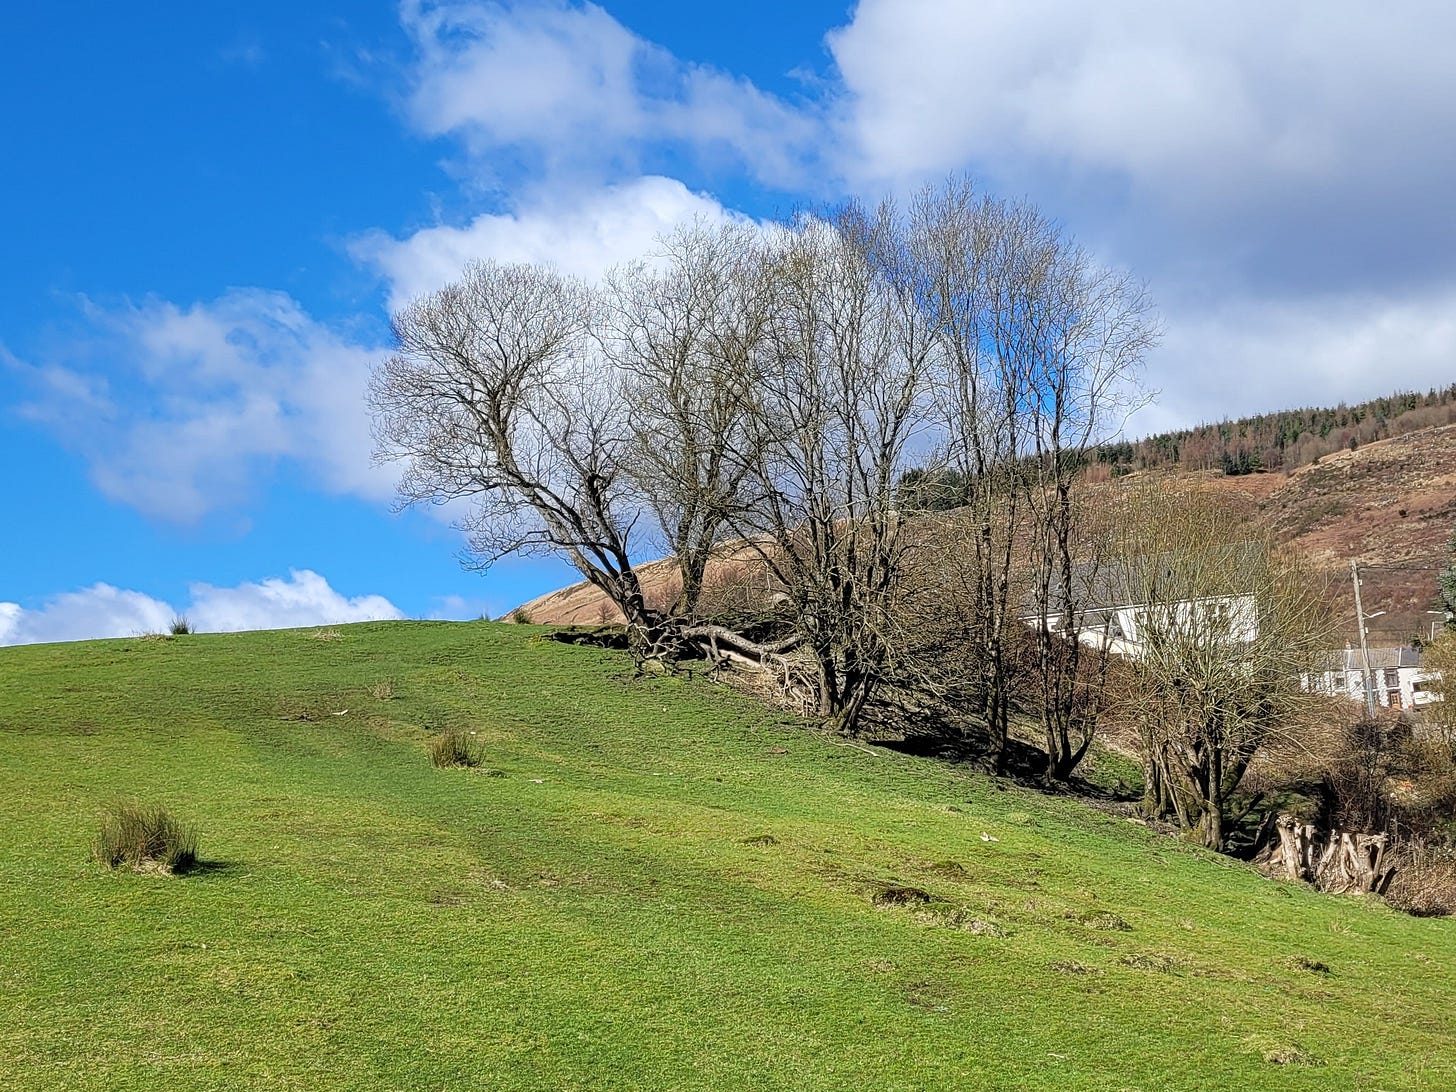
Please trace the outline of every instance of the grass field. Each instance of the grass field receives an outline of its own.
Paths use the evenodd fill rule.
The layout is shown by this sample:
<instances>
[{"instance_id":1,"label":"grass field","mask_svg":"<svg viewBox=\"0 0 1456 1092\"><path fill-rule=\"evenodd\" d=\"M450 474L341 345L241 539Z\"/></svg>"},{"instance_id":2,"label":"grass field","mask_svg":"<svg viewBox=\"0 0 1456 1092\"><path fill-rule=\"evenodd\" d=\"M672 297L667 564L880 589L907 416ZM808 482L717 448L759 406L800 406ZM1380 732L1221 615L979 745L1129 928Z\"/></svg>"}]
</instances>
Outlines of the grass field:
<instances>
[{"instance_id":1,"label":"grass field","mask_svg":"<svg viewBox=\"0 0 1456 1092\"><path fill-rule=\"evenodd\" d=\"M477 623L386 623L312 631L123 640L0 650L0 1079L5 1088L976 1089L1456 1089L1456 925L1270 882L1124 820L927 761L858 749L783 720L704 680L628 681L618 655L536 639L536 629ZM200 828L202 869L183 878L108 871L89 856L103 808L121 795L163 805ZM486 758L482 769L432 769L425 752L431 730L472 730ZM875 905L890 885L923 888L933 902Z\"/></svg>"}]
</instances>

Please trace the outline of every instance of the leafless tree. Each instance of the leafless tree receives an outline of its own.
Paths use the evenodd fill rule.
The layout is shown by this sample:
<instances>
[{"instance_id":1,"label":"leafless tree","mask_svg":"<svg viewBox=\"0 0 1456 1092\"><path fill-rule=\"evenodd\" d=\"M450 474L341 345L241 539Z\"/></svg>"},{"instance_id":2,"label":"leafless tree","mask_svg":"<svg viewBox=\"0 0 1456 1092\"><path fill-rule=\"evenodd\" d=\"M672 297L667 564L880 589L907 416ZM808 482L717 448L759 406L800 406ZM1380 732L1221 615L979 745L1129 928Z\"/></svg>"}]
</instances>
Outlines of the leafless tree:
<instances>
[{"instance_id":1,"label":"leafless tree","mask_svg":"<svg viewBox=\"0 0 1456 1092\"><path fill-rule=\"evenodd\" d=\"M461 279L408 305L392 319L398 350L375 369L370 388L378 458L406 463L398 493L404 504L464 502L458 525L467 533L472 563L482 567L507 554L549 552L563 556L618 607L631 625L652 628L656 623L630 559L641 506L625 470L634 450L619 376L594 353L592 292L583 283L534 265L469 264Z\"/></svg>"},{"instance_id":2,"label":"leafless tree","mask_svg":"<svg viewBox=\"0 0 1456 1092\"><path fill-rule=\"evenodd\" d=\"M1301 679L1322 669L1332 630L1324 592L1299 558L1279 549L1219 500L1196 488L1174 492L1151 483L1130 492L1121 511L1122 536L1114 567L1118 596L1127 606L1124 628L1126 693L1120 696L1141 730L1145 755L1148 811L1170 817L1208 848L1223 848L1231 799L1253 757L1275 738L1294 737L1305 715L1322 707L1322 699L1302 688Z\"/></svg>"},{"instance_id":3,"label":"leafless tree","mask_svg":"<svg viewBox=\"0 0 1456 1092\"><path fill-rule=\"evenodd\" d=\"M895 645L896 606L905 555L913 544L897 506L896 484L908 465L917 434L925 428L931 353L929 334L906 263L894 208L886 205L872 212L851 205L828 218L805 218L777 236L770 262L774 291L769 350L754 376L752 503L732 519L736 530L754 544L784 590L814 664L818 709L842 730L853 731Z\"/></svg>"},{"instance_id":4,"label":"leafless tree","mask_svg":"<svg viewBox=\"0 0 1456 1092\"><path fill-rule=\"evenodd\" d=\"M1029 617L1038 636L1037 702L1047 748L1049 780L1065 780L1084 756L1095 728L1105 659L1088 665L1082 646L1062 636L1085 588L1073 572L1096 561L1097 534L1077 496L1085 451L1120 430L1128 412L1141 399L1138 377L1143 356L1158 336L1145 290L1126 274L1103 267L1034 207L981 195L965 177L923 190L912 208L911 247L921 276L921 296L935 336L942 370L939 404L948 457L965 484L966 582L973 595L972 627L977 704L991 736L993 764L1003 764L1013 685L1007 653L1009 635ZM1030 604L1018 593L1017 568L1029 572Z\"/></svg>"},{"instance_id":5,"label":"leafless tree","mask_svg":"<svg viewBox=\"0 0 1456 1092\"><path fill-rule=\"evenodd\" d=\"M1096 566L1101 553L1075 492L1086 453L1120 432L1129 412L1143 397L1137 383L1143 357L1159 336L1144 287L1124 272L1100 266L1057 227L1034 210L1022 208L1010 223L1017 257L1000 263L1004 304L996 310L1010 320L995 338L1027 378L1031 471L1026 494L1034 530L1031 553L1040 663L1041 711L1050 780L1065 780L1084 756L1095 731L1106 664L1102 658L1087 671L1082 643L1065 638L1087 582L1077 580L1077 570Z\"/></svg>"},{"instance_id":6,"label":"leafless tree","mask_svg":"<svg viewBox=\"0 0 1456 1092\"><path fill-rule=\"evenodd\" d=\"M729 516L744 504L744 485L754 463L753 432L749 425L750 389L766 346L770 299L762 235L755 226L738 223L710 225L698 222L679 229L662 240L659 254L615 272L609 279L602 339L608 355L622 374L631 438L629 472L641 498L656 518L665 552L675 559L681 577L673 615L687 619L696 615L707 566L720 544Z\"/></svg>"},{"instance_id":7,"label":"leafless tree","mask_svg":"<svg viewBox=\"0 0 1456 1092\"><path fill-rule=\"evenodd\" d=\"M943 436L945 457L961 484L963 506L951 526L963 534L962 541L941 551L939 570L948 583L945 613L964 637L960 669L974 676L968 694L990 737L990 763L999 771L1004 767L1013 685L1007 647L1010 628L1019 625L1014 570L1025 516L1021 484L1027 422L1025 378L1014 359L1000 351L992 333L1003 324L996 313L997 262L1005 257L1007 205L978 193L967 178L958 178L920 192L911 208L909 243L920 281L919 292L936 347L935 417ZM944 668L953 673L956 660L945 660Z\"/></svg>"},{"instance_id":8,"label":"leafless tree","mask_svg":"<svg viewBox=\"0 0 1456 1092\"><path fill-rule=\"evenodd\" d=\"M1010 715L1022 705L1022 695L1037 684L1031 669L1032 631L1014 616L1014 606L1025 598L1024 573L1018 569L1008 573L1006 599L990 605L1005 607L999 628L988 614L985 556L974 548L983 527L974 502L948 511L907 512L915 548L907 553L902 587L896 597L897 623L891 678L876 711L916 733L959 737L977 750L985 737L981 759L999 773L1007 768Z\"/></svg>"}]
</instances>

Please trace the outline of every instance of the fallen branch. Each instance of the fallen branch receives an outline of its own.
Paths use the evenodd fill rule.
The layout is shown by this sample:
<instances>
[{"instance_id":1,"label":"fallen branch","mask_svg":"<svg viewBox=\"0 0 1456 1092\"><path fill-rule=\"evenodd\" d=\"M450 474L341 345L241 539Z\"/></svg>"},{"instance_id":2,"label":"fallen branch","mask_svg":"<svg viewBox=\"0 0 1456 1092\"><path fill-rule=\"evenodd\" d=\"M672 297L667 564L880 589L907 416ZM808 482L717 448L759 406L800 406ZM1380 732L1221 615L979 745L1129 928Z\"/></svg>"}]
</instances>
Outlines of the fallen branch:
<instances>
[{"instance_id":1,"label":"fallen branch","mask_svg":"<svg viewBox=\"0 0 1456 1092\"><path fill-rule=\"evenodd\" d=\"M876 757L885 757L888 755L898 758L904 757L892 751L887 752L882 750L878 751L852 742L841 740L830 740L837 745L847 747L858 750Z\"/></svg>"}]
</instances>

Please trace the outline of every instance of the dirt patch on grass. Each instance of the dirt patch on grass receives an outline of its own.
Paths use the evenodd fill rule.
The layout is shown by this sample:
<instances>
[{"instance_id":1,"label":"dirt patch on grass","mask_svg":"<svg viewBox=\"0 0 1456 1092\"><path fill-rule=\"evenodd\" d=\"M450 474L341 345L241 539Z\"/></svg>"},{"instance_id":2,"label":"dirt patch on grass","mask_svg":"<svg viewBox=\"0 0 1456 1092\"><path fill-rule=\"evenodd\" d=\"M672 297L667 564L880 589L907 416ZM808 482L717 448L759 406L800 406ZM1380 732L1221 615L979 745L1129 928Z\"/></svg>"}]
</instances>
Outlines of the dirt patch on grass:
<instances>
[{"instance_id":1,"label":"dirt patch on grass","mask_svg":"<svg viewBox=\"0 0 1456 1092\"><path fill-rule=\"evenodd\" d=\"M888 884L883 886L871 896L871 903L877 907L900 907L929 904L933 897L926 891L916 887L892 884Z\"/></svg>"},{"instance_id":2,"label":"dirt patch on grass","mask_svg":"<svg viewBox=\"0 0 1456 1092\"><path fill-rule=\"evenodd\" d=\"M1290 1065L1312 1066L1314 1067L1323 1066L1323 1061L1298 1046L1282 1046L1263 1051L1263 1060L1270 1064L1283 1066Z\"/></svg>"},{"instance_id":3,"label":"dirt patch on grass","mask_svg":"<svg viewBox=\"0 0 1456 1092\"><path fill-rule=\"evenodd\" d=\"M1179 960L1166 955L1150 953L1135 953L1121 957L1118 962L1122 965L1130 968L1165 974L1177 974L1182 966Z\"/></svg>"},{"instance_id":4,"label":"dirt patch on grass","mask_svg":"<svg viewBox=\"0 0 1456 1092\"><path fill-rule=\"evenodd\" d=\"M1122 932L1132 932L1132 926L1125 920L1118 915L1110 912L1085 912L1080 914L1070 914L1066 916L1070 919L1089 928L1101 931Z\"/></svg>"}]
</instances>

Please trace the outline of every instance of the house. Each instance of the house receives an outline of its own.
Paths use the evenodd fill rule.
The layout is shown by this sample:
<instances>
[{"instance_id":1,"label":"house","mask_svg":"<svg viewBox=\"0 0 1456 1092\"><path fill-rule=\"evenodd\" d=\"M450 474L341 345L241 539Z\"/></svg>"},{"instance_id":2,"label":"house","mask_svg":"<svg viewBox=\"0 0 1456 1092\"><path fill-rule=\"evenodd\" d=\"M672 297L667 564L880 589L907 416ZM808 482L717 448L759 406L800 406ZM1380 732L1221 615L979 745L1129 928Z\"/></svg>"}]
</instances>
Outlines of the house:
<instances>
[{"instance_id":1,"label":"house","mask_svg":"<svg viewBox=\"0 0 1456 1092\"><path fill-rule=\"evenodd\" d=\"M1441 698L1430 688L1431 674L1422 670L1420 653L1411 646L1377 647L1368 649L1370 683L1378 706L1393 709L1415 709ZM1361 650L1348 648L1329 653L1329 666L1323 673L1305 676L1306 689L1347 697L1355 701L1365 701L1365 659Z\"/></svg>"},{"instance_id":2,"label":"house","mask_svg":"<svg viewBox=\"0 0 1456 1092\"><path fill-rule=\"evenodd\" d=\"M1238 566L1245 561L1243 548L1207 552L1203 558L1215 557L1218 567L1204 565L1195 557L1191 573L1186 559L1144 558L1130 564L1079 565L1073 574L1075 607L1071 614L1079 642L1094 647L1106 646L1114 654L1137 658L1151 637L1176 634L1176 640L1225 644L1251 643L1258 635L1258 606L1253 593L1232 593L1222 590L1237 585ZM1054 589L1047 619L1053 632L1063 629L1065 612ZM1029 596L1022 621L1035 624L1039 616Z\"/></svg>"}]
</instances>

